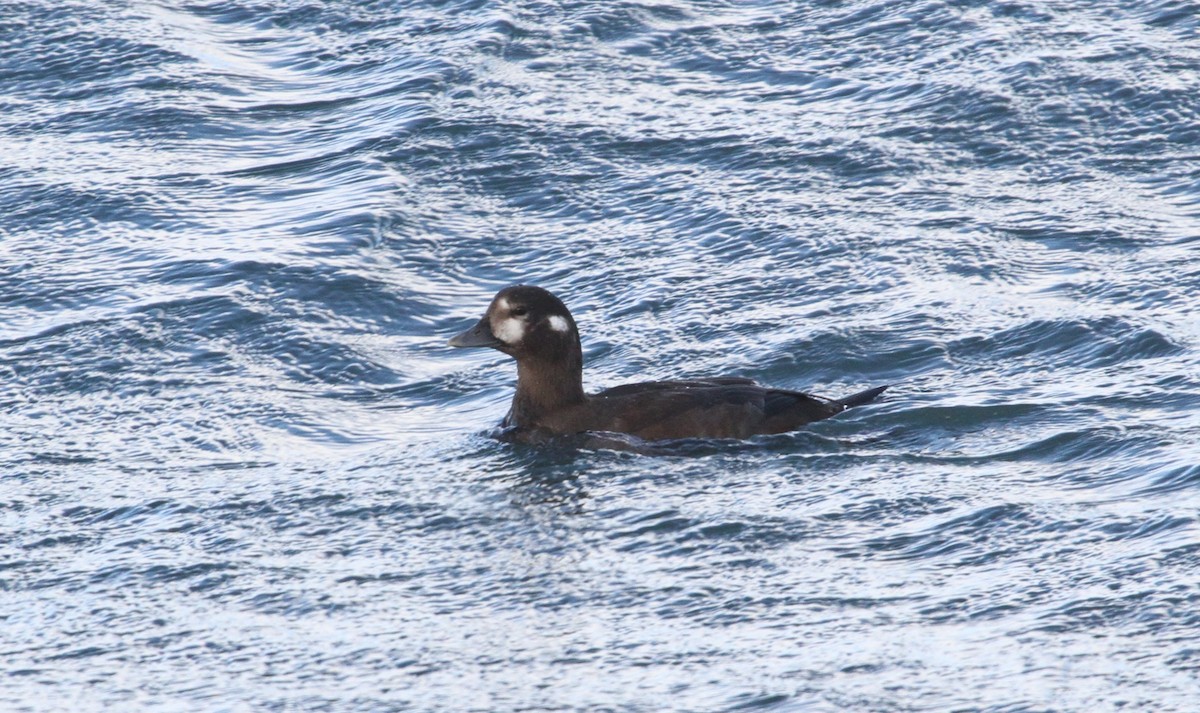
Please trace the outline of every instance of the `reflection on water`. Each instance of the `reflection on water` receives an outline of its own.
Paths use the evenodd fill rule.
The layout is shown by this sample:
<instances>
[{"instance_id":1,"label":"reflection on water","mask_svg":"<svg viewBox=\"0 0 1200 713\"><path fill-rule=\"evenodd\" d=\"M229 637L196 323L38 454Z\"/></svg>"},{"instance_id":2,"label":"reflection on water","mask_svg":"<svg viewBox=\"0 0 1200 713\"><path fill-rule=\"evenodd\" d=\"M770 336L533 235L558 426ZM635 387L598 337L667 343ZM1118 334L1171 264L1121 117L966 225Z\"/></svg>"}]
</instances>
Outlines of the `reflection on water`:
<instances>
[{"instance_id":1,"label":"reflection on water","mask_svg":"<svg viewBox=\"0 0 1200 713\"><path fill-rule=\"evenodd\" d=\"M1195 70L1199 12L1179 3L966 4L861 2L788 8L734 3L277 3L269 7L224 0L205 4L13 6L0 33L0 173L0 446L6 635L4 709L119 709L604 710L1193 709L1199 411L1195 149L1200 127ZM731 375L832 395L892 382L886 400L790 434L736 442L633 443L615 436L533 445L494 438L516 375L507 357L456 353L443 345L501 285L538 283L564 296L581 327L590 391L639 380Z\"/></svg>"}]
</instances>

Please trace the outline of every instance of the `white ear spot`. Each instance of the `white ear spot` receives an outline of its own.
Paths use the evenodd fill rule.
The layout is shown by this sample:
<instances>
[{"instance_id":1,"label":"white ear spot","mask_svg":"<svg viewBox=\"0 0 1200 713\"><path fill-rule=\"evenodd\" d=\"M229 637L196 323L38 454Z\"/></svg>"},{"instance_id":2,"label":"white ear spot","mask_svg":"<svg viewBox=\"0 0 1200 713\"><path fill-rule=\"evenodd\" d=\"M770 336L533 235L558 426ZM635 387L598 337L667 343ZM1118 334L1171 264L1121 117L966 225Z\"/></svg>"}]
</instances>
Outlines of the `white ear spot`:
<instances>
[{"instance_id":1,"label":"white ear spot","mask_svg":"<svg viewBox=\"0 0 1200 713\"><path fill-rule=\"evenodd\" d=\"M503 320L493 328L493 332L496 337L503 342L510 345L514 345L520 342L524 335L525 327L523 322L517 318L509 317Z\"/></svg>"},{"instance_id":2,"label":"white ear spot","mask_svg":"<svg viewBox=\"0 0 1200 713\"><path fill-rule=\"evenodd\" d=\"M551 315L548 319L551 328L555 331L565 333L569 331L569 323L565 318L559 315Z\"/></svg>"}]
</instances>

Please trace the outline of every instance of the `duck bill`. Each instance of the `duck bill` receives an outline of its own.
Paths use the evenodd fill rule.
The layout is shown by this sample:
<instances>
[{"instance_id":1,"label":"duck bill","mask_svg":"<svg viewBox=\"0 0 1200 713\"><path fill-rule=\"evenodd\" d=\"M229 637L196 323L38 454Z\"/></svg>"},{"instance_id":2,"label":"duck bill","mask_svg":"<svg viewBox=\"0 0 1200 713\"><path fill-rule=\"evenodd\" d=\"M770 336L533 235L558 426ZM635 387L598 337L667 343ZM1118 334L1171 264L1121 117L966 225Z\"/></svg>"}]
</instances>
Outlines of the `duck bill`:
<instances>
[{"instance_id":1,"label":"duck bill","mask_svg":"<svg viewBox=\"0 0 1200 713\"><path fill-rule=\"evenodd\" d=\"M475 325L450 339L448 345L454 347L499 347L502 343L491 331L489 323L486 316Z\"/></svg>"}]
</instances>

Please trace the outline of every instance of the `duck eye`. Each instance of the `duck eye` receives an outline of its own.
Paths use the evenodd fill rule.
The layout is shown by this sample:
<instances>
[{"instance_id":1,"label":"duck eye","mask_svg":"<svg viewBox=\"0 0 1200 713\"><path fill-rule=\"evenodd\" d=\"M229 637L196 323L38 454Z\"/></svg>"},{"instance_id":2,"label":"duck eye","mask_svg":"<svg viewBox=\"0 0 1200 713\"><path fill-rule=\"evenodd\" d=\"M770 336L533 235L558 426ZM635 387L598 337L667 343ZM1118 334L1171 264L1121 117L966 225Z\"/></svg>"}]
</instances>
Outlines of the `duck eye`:
<instances>
[{"instance_id":1,"label":"duck eye","mask_svg":"<svg viewBox=\"0 0 1200 713\"><path fill-rule=\"evenodd\" d=\"M522 306L518 306L513 308L510 312L511 315L517 317L521 317L525 316L528 312L527 308Z\"/></svg>"}]
</instances>

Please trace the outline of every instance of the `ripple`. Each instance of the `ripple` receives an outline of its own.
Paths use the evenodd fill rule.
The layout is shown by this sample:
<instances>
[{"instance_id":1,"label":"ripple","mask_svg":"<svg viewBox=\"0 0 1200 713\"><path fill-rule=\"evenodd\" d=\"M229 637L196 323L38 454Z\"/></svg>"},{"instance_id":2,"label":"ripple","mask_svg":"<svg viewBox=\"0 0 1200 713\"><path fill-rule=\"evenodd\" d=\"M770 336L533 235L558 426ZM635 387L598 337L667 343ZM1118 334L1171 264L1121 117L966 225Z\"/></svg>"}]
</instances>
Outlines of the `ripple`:
<instances>
[{"instance_id":1,"label":"ripple","mask_svg":"<svg viewBox=\"0 0 1200 713\"><path fill-rule=\"evenodd\" d=\"M1167 494L1180 491L1190 491L1195 487L1200 476L1200 466L1195 465L1170 468L1161 470L1153 476L1153 483L1144 488L1141 492L1145 494Z\"/></svg>"},{"instance_id":2,"label":"ripple","mask_svg":"<svg viewBox=\"0 0 1200 713\"><path fill-rule=\"evenodd\" d=\"M1195 656L1197 326L1195 248L1196 14L1182 3L822 3L797 6L569 2L505 7L472 0L361 5L221 1L173 6L19 5L0 20L0 137L7 190L0 199L0 456L11 484L0 518L17 555L0 566L7 599L4 708L46 699L83 700L82 709L259 707L309 709L1096 709L1190 710ZM509 282L538 282L564 295L582 326L590 389L636 380L729 374L833 396L891 382L888 399L798 432L738 442L635 443L588 438L539 446L506 442L493 428L510 398L515 370L504 356L450 352L443 343Z\"/></svg>"},{"instance_id":3,"label":"ripple","mask_svg":"<svg viewBox=\"0 0 1200 713\"><path fill-rule=\"evenodd\" d=\"M1106 318L1089 322L1053 322L1037 321L1002 331L991 336L966 339L951 347L951 353L960 358L969 358L987 351L989 357L1017 361L1035 357L1041 360L1070 357L1072 364L1093 368L1100 368L1141 358L1149 358L1178 354L1179 348L1163 335L1152 329L1142 328L1118 318Z\"/></svg>"}]
</instances>

